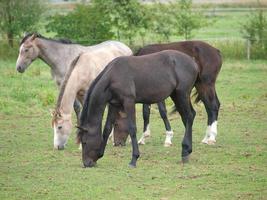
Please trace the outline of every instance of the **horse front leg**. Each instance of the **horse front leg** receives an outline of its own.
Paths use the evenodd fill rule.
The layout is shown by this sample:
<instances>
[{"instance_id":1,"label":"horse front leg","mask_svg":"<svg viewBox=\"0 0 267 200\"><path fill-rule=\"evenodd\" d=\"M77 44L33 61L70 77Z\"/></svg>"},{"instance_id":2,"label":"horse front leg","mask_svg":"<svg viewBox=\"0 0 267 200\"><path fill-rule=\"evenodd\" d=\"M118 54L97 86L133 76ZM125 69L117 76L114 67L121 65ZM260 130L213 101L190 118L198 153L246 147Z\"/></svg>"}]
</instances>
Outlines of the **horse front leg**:
<instances>
[{"instance_id":1,"label":"horse front leg","mask_svg":"<svg viewBox=\"0 0 267 200\"><path fill-rule=\"evenodd\" d=\"M79 118L81 110L81 105L78 99L76 98L74 102L73 107L76 115L77 121L78 126L79 124Z\"/></svg>"},{"instance_id":2,"label":"horse front leg","mask_svg":"<svg viewBox=\"0 0 267 200\"><path fill-rule=\"evenodd\" d=\"M136 167L136 164L137 160L139 157L140 156L139 149L136 136L136 130L137 132L136 125L135 107L135 103L134 100L125 100L123 104L124 110L127 116L128 128L128 132L129 132L132 143L132 158L129 164L130 167Z\"/></svg>"},{"instance_id":3,"label":"horse front leg","mask_svg":"<svg viewBox=\"0 0 267 200\"><path fill-rule=\"evenodd\" d=\"M159 108L160 115L164 123L166 131L166 136L164 144L165 147L168 147L172 145L173 132L171 128L170 123L167 116L167 111L165 103L165 101L162 101L157 104L158 106L158 110Z\"/></svg>"},{"instance_id":4,"label":"horse front leg","mask_svg":"<svg viewBox=\"0 0 267 200\"><path fill-rule=\"evenodd\" d=\"M150 132L149 123L150 113L151 105L149 104L143 104L143 119L144 123L143 132L141 137L138 142L138 144L144 145L145 143L145 139L150 137Z\"/></svg>"},{"instance_id":5,"label":"horse front leg","mask_svg":"<svg viewBox=\"0 0 267 200\"><path fill-rule=\"evenodd\" d=\"M116 112L118 112L118 109L115 107L109 104L108 111L108 113L104 128L103 133L103 140L101 144L100 155L99 153L99 158L103 156L104 154L104 153L109 136L113 129L113 124L114 126Z\"/></svg>"},{"instance_id":6,"label":"horse front leg","mask_svg":"<svg viewBox=\"0 0 267 200\"><path fill-rule=\"evenodd\" d=\"M185 128L185 132L184 137L182 143L182 162L185 163L189 161L189 155L191 154L192 150L192 127L196 112L194 110L191 104L189 94L185 94L183 91L179 90L177 90L176 93L171 96L175 104L177 110L180 114Z\"/></svg>"}]
</instances>

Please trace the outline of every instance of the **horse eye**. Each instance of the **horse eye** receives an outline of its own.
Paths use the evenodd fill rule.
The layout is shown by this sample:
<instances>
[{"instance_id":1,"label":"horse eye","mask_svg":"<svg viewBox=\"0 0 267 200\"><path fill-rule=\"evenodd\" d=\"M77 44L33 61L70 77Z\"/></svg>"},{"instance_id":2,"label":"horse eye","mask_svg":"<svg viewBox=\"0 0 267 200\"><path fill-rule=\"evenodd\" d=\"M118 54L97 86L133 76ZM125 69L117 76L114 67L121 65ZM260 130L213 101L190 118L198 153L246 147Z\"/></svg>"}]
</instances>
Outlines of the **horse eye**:
<instances>
[{"instance_id":1,"label":"horse eye","mask_svg":"<svg viewBox=\"0 0 267 200\"><path fill-rule=\"evenodd\" d=\"M62 126L59 126L58 128L59 130L62 129Z\"/></svg>"},{"instance_id":2,"label":"horse eye","mask_svg":"<svg viewBox=\"0 0 267 200\"><path fill-rule=\"evenodd\" d=\"M30 49L25 49L25 52L28 52L29 50Z\"/></svg>"}]
</instances>

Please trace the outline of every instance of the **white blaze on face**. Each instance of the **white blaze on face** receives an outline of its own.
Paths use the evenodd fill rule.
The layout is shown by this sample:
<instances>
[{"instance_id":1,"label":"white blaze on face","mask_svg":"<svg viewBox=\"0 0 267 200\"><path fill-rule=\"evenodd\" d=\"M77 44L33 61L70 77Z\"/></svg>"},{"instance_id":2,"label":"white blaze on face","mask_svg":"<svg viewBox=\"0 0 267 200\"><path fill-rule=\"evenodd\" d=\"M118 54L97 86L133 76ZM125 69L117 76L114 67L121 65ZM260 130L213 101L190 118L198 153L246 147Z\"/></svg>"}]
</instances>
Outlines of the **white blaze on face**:
<instances>
[{"instance_id":1,"label":"white blaze on face","mask_svg":"<svg viewBox=\"0 0 267 200\"><path fill-rule=\"evenodd\" d=\"M19 55L17 59L16 65L17 67L20 61L21 56L21 52L24 46L24 44L23 44L20 46Z\"/></svg>"},{"instance_id":2,"label":"white blaze on face","mask_svg":"<svg viewBox=\"0 0 267 200\"><path fill-rule=\"evenodd\" d=\"M60 149L64 148L65 144L66 145L68 137L68 135L65 135L61 133L58 130L58 126L57 128L56 124L54 124L54 148L56 149Z\"/></svg>"}]
</instances>

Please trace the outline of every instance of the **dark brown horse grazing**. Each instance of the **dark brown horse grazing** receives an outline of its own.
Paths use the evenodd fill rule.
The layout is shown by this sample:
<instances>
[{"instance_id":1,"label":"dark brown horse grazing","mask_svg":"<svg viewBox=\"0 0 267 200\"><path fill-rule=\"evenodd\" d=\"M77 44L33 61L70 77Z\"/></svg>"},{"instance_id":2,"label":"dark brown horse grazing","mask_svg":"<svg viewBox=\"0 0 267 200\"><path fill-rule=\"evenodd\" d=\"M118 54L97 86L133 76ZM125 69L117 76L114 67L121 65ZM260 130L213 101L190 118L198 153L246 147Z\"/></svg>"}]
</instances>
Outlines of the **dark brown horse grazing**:
<instances>
[{"instance_id":1,"label":"dark brown horse grazing","mask_svg":"<svg viewBox=\"0 0 267 200\"><path fill-rule=\"evenodd\" d=\"M206 134L202 142L208 144L213 144L216 142L217 128L217 122L220 103L215 90L215 84L217 76L220 71L222 63L222 59L219 50L204 42L200 41L184 41L182 42L177 42L165 44L159 44L149 45L142 48L134 55L138 56L145 55L165 50L176 50L184 53L188 55L194 59L198 65L200 73L195 85L198 95L196 99L196 103L201 100L204 104L207 112L208 118ZM165 146L171 145L171 141L173 133L169 122L167 117L166 110L164 102L160 102L158 105L160 113L165 125L166 133ZM148 104L144 104L143 107L144 129L143 134L140 140L139 139L139 144L145 144L145 138L150 135L149 125L150 105ZM123 128L123 126L115 126L114 133L115 138L119 138L114 143L123 143L120 138L124 138L128 134ZM123 119L116 120L116 124L123 124Z\"/></svg>"},{"instance_id":2,"label":"dark brown horse grazing","mask_svg":"<svg viewBox=\"0 0 267 200\"><path fill-rule=\"evenodd\" d=\"M160 102L170 96L175 104L176 108L181 115L183 123L185 127L185 134L182 143L182 161L187 161L192 150L192 126L195 115L195 112L191 104L190 98L190 94L199 73L196 63L188 56L182 53L173 50L169 50L143 56L130 56L120 57L113 60L95 80L88 91L80 119L80 126L78 132L78 139L82 144L82 156L84 167L90 167L94 166L97 160L104 155L104 152L108 138L115 120L116 113L121 113L127 120L128 131L131 138L133 150L130 166L135 167L139 154L136 132L135 103L144 103L148 104ZM109 108L105 126L102 137L102 120L105 107L109 102Z\"/></svg>"}]
</instances>

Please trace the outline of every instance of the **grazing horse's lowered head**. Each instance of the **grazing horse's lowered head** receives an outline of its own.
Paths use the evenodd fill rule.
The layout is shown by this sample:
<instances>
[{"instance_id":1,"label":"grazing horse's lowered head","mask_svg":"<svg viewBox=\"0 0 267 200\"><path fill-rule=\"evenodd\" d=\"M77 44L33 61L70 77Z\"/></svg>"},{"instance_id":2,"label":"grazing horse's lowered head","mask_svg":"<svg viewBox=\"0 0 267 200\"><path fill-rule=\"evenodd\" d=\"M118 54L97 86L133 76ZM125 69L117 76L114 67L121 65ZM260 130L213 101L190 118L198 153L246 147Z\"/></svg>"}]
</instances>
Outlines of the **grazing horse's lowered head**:
<instances>
[{"instance_id":1,"label":"grazing horse's lowered head","mask_svg":"<svg viewBox=\"0 0 267 200\"><path fill-rule=\"evenodd\" d=\"M39 55L39 48L38 48L36 43L33 42L38 35L39 34L33 33L35 34L29 34L24 37L20 44L19 55L16 64L16 68L18 72L23 73L26 69Z\"/></svg>"},{"instance_id":2,"label":"grazing horse's lowered head","mask_svg":"<svg viewBox=\"0 0 267 200\"><path fill-rule=\"evenodd\" d=\"M59 150L63 150L67 142L72 129L72 124L71 115L67 115L63 114L60 110L56 110L52 112L52 126L54 129L54 148Z\"/></svg>"}]
</instances>

